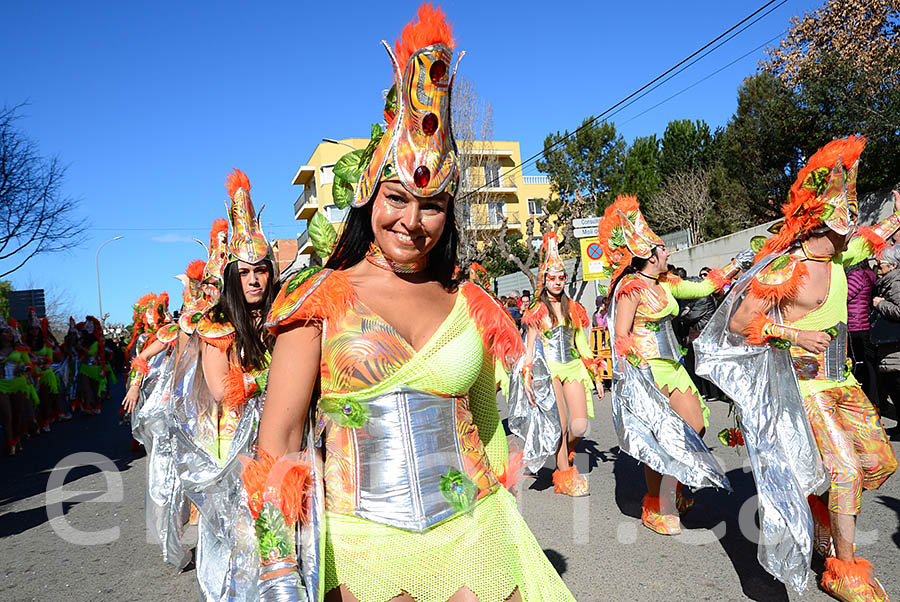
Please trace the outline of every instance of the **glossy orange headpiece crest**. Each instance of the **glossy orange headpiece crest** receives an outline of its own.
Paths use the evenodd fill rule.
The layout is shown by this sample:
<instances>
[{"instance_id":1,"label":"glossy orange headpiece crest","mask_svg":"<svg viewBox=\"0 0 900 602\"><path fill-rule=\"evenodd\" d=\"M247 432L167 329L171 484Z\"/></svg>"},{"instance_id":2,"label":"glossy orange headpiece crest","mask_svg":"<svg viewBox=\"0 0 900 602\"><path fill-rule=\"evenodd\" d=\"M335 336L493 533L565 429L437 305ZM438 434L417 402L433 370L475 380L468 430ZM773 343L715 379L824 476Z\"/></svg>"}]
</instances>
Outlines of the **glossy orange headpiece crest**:
<instances>
[{"instance_id":1,"label":"glossy orange headpiece crest","mask_svg":"<svg viewBox=\"0 0 900 602\"><path fill-rule=\"evenodd\" d=\"M271 259L271 250L268 242L264 235L250 196L250 181L244 172L234 169L226 180L226 186L231 200L228 214L232 229L232 234L228 246L228 262L241 261L254 264L266 259Z\"/></svg>"}]
</instances>

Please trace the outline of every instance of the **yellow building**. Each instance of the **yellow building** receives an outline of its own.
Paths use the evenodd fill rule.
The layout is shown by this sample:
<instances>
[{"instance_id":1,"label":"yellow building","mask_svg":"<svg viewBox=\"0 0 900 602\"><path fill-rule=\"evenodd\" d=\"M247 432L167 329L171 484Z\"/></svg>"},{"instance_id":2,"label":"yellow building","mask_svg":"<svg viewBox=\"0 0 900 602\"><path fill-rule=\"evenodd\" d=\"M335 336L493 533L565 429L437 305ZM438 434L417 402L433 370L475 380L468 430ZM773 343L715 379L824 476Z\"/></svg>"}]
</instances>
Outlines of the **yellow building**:
<instances>
[{"instance_id":1,"label":"yellow building","mask_svg":"<svg viewBox=\"0 0 900 602\"><path fill-rule=\"evenodd\" d=\"M464 220L457 227L487 233L501 229L502 217L506 215L509 233L524 231L529 216L542 214L542 203L551 195L548 176L523 176L518 167L522 164L519 141L478 141L474 142L458 142L462 180L457 199L465 203ZM339 231L348 209L341 210L334 205L331 192L333 177L332 168L342 156L351 150L365 148L369 141L360 137L338 140L324 140L316 148L307 162L298 169L291 183L304 187L294 204L295 219L306 221L306 226L317 211L322 211ZM306 231L298 238L298 253L311 254L313 250Z\"/></svg>"}]
</instances>

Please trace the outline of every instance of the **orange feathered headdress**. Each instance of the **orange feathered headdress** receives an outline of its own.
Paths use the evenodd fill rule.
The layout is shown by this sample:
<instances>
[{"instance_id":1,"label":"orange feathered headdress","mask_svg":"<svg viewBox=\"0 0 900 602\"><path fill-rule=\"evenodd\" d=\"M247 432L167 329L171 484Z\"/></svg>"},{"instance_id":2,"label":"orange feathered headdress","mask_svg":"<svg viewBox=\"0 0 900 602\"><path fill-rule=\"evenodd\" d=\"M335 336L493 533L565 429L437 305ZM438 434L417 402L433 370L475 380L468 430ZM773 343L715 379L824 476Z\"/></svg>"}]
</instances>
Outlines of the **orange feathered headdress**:
<instances>
[{"instance_id":1,"label":"orange feathered headdress","mask_svg":"<svg viewBox=\"0 0 900 602\"><path fill-rule=\"evenodd\" d=\"M272 259L270 246L264 235L250 196L250 183L246 174L235 168L228 176L225 183L231 200L228 213L232 228L232 235L228 245L228 262L241 261L254 264L266 259Z\"/></svg>"},{"instance_id":2,"label":"orange feathered headdress","mask_svg":"<svg viewBox=\"0 0 900 602\"><path fill-rule=\"evenodd\" d=\"M455 196L459 177L456 146L451 127L451 91L456 68L450 69L455 43L451 25L447 22L443 11L426 2L418 8L417 19L404 27L392 50L388 42L383 42L394 67L394 83L385 105L386 132L377 131L368 148L357 157L339 162L341 169L335 168L335 189L349 190L349 180L357 179L357 187L350 204L355 207L363 206L370 200L381 179L399 180L410 193L423 197L431 197L446 191Z\"/></svg>"},{"instance_id":3,"label":"orange feathered headdress","mask_svg":"<svg viewBox=\"0 0 900 602\"><path fill-rule=\"evenodd\" d=\"M223 277L224 269L227 262L228 238L229 228L227 219L221 218L216 218L213 223L210 233L209 241L208 256L203 280L209 279L217 284L220 288Z\"/></svg>"},{"instance_id":4,"label":"orange feathered headdress","mask_svg":"<svg viewBox=\"0 0 900 602\"><path fill-rule=\"evenodd\" d=\"M598 240L601 247L604 263L604 275L614 282L631 262L633 257L649 258L652 254L653 248L665 244L649 227L642 215L637 197L632 195L619 195L612 204L606 209L598 227Z\"/></svg>"},{"instance_id":5,"label":"orange feathered headdress","mask_svg":"<svg viewBox=\"0 0 900 602\"><path fill-rule=\"evenodd\" d=\"M539 282L539 289L543 289L545 285L545 280L548 273L561 273L565 274L566 271L564 263L559 253L558 247L559 239L555 231L548 231L543 237L540 254L540 263L538 276ZM536 298L541 293L536 293Z\"/></svg>"},{"instance_id":6,"label":"orange feathered headdress","mask_svg":"<svg viewBox=\"0 0 900 602\"><path fill-rule=\"evenodd\" d=\"M850 136L832 141L817 151L799 172L790 190L788 201L782 208L784 219L774 227L774 236L768 239L760 251L759 256L781 251L791 246L796 240L801 239L823 228L828 228L840 234L847 234L858 218L858 203L856 189L856 181L859 158L865 146L866 140L863 136Z\"/></svg>"}]
</instances>

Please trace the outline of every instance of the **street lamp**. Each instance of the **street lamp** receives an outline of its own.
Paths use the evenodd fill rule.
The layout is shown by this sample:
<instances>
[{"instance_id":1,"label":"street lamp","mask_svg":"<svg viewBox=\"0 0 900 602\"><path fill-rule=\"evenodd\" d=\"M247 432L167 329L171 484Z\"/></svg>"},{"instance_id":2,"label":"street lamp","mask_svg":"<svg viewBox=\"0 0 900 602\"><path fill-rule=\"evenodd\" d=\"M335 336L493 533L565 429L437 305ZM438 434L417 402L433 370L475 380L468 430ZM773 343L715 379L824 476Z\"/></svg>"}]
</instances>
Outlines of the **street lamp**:
<instances>
[{"instance_id":1,"label":"street lamp","mask_svg":"<svg viewBox=\"0 0 900 602\"><path fill-rule=\"evenodd\" d=\"M333 144L337 144L346 146L354 150L358 150L357 148L349 144L335 139L327 138L320 139L324 142Z\"/></svg>"},{"instance_id":2,"label":"street lamp","mask_svg":"<svg viewBox=\"0 0 900 602\"><path fill-rule=\"evenodd\" d=\"M98 301L99 311L99 319L101 323L102 327L105 322L104 315L102 309L102 302L100 282L99 261L99 254L103 247L109 243L124 238L124 236L120 235L101 243L97 250L95 258L95 263L97 278Z\"/></svg>"}]
</instances>

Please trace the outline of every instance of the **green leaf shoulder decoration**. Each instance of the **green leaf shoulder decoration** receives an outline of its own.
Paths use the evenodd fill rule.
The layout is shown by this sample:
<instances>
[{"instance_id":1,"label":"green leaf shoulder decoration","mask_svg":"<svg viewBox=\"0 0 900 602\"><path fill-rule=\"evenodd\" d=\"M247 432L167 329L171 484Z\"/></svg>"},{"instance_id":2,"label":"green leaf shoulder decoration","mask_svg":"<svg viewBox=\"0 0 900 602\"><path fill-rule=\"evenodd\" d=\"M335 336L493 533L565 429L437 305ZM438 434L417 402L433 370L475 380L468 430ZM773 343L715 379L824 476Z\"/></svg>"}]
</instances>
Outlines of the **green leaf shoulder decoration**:
<instances>
[{"instance_id":1,"label":"green leaf shoulder decoration","mask_svg":"<svg viewBox=\"0 0 900 602\"><path fill-rule=\"evenodd\" d=\"M317 211L313 216L309 223L309 237L312 244L317 255L324 260L332 253L337 241L337 234L335 229L324 213Z\"/></svg>"},{"instance_id":2,"label":"green leaf shoulder decoration","mask_svg":"<svg viewBox=\"0 0 900 602\"><path fill-rule=\"evenodd\" d=\"M323 268L317 267L309 267L301 270L289 280L286 286L285 294L289 295L312 276L319 272Z\"/></svg>"}]
</instances>

